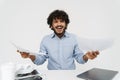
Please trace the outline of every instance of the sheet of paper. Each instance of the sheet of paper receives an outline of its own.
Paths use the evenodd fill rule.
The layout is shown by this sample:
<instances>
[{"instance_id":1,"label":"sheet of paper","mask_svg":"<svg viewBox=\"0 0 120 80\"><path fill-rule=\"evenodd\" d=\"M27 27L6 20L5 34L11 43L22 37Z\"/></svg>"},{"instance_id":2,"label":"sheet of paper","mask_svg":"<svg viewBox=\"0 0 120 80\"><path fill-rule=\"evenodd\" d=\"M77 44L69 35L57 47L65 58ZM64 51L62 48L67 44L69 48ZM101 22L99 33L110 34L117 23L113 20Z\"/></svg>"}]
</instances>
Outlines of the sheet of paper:
<instances>
[{"instance_id":1,"label":"sheet of paper","mask_svg":"<svg viewBox=\"0 0 120 80\"><path fill-rule=\"evenodd\" d=\"M84 51L97 50L101 51L105 50L113 45L114 40L110 38L96 38L94 39L90 38L86 38L78 37L78 41L80 49Z\"/></svg>"},{"instance_id":2,"label":"sheet of paper","mask_svg":"<svg viewBox=\"0 0 120 80\"><path fill-rule=\"evenodd\" d=\"M31 52L31 51L23 48L19 46L12 42L10 42L15 48L21 52L25 52L31 54L35 54L35 52Z\"/></svg>"},{"instance_id":3,"label":"sheet of paper","mask_svg":"<svg viewBox=\"0 0 120 80\"><path fill-rule=\"evenodd\" d=\"M24 52L34 55L36 54L45 55L45 53L39 52L33 52L27 49L25 49L19 46L12 42L10 42L15 48L21 52Z\"/></svg>"}]
</instances>

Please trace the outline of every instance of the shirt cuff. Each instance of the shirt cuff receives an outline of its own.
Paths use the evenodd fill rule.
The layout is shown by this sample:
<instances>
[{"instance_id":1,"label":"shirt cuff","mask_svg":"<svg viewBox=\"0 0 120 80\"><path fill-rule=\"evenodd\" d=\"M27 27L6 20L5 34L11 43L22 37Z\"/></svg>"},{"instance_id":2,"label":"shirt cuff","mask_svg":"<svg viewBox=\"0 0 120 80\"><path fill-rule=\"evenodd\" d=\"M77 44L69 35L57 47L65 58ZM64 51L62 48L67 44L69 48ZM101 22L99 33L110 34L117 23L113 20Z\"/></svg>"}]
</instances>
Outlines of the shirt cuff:
<instances>
[{"instance_id":1,"label":"shirt cuff","mask_svg":"<svg viewBox=\"0 0 120 80\"><path fill-rule=\"evenodd\" d=\"M83 64L87 62L89 60L85 61L83 58L84 54L81 59L81 63Z\"/></svg>"}]
</instances>

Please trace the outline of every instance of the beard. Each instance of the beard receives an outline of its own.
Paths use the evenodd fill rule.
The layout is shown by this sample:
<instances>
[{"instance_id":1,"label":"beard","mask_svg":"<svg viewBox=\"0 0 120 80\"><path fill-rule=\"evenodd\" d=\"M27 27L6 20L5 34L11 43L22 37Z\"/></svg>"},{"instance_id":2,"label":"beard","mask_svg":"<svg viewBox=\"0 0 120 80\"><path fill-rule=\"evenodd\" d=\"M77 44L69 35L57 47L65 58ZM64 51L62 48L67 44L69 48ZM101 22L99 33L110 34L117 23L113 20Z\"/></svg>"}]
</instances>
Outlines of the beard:
<instances>
[{"instance_id":1,"label":"beard","mask_svg":"<svg viewBox=\"0 0 120 80\"><path fill-rule=\"evenodd\" d=\"M51 28L54 32L56 35L64 35L65 32L67 28L67 25L66 27L60 26L56 26L55 28Z\"/></svg>"}]
</instances>

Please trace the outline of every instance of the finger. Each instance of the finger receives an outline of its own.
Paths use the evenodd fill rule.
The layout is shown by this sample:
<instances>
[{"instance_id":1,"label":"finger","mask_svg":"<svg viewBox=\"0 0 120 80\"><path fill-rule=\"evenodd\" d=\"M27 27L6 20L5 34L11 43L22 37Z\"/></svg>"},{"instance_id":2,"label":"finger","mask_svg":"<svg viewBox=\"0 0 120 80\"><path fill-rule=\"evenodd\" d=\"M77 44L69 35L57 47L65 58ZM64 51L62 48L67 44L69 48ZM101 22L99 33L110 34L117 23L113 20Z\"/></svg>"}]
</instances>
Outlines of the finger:
<instances>
[{"instance_id":1,"label":"finger","mask_svg":"<svg viewBox=\"0 0 120 80\"><path fill-rule=\"evenodd\" d=\"M95 58L98 54L96 52L93 52L92 54Z\"/></svg>"},{"instance_id":2,"label":"finger","mask_svg":"<svg viewBox=\"0 0 120 80\"><path fill-rule=\"evenodd\" d=\"M94 56L92 50L91 52L87 52L87 55L88 59L94 59L95 58L95 54Z\"/></svg>"},{"instance_id":3,"label":"finger","mask_svg":"<svg viewBox=\"0 0 120 80\"><path fill-rule=\"evenodd\" d=\"M96 55L99 55L99 51L97 51L99 50L95 51Z\"/></svg>"},{"instance_id":4,"label":"finger","mask_svg":"<svg viewBox=\"0 0 120 80\"><path fill-rule=\"evenodd\" d=\"M98 53L94 52L96 51L91 51L90 56L91 56L90 59L93 59L97 57Z\"/></svg>"},{"instance_id":5,"label":"finger","mask_svg":"<svg viewBox=\"0 0 120 80\"><path fill-rule=\"evenodd\" d=\"M23 54L23 52L18 52L21 54Z\"/></svg>"},{"instance_id":6,"label":"finger","mask_svg":"<svg viewBox=\"0 0 120 80\"><path fill-rule=\"evenodd\" d=\"M91 55L91 59L97 58L96 57L96 56L93 52Z\"/></svg>"},{"instance_id":7,"label":"finger","mask_svg":"<svg viewBox=\"0 0 120 80\"><path fill-rule=\"evenodd\" d=\"M23 52L19 51L20 54L30 54L27 52Z\"/></svg>"},{"instance_id":8,"label":"finger","mask_svg":"<svg viewBox=\"0 0 120 80\"><path fill-rule=\"evenodd\" d=\"M20 55L24 58L28 58L29 56L29 54L23 53Z\"/></svg>"},{"instance_id":9,"label":"finger","mask_svg":"<svg viewBox=\"0 0 120 80\"><path fill-rule=\"evenodd\" d=\"M16 51L21 54L24 52L20 52L19 50Z\"/></svg>"},{"instance_id":10,"label":"finger","mask_svg":"<svg viewBox=\"0 0 120 80\"><path fill-rule=\"evenodd\" d=\"M17 52L20 52L18 49Z\"/></svg>"}]
</instances>

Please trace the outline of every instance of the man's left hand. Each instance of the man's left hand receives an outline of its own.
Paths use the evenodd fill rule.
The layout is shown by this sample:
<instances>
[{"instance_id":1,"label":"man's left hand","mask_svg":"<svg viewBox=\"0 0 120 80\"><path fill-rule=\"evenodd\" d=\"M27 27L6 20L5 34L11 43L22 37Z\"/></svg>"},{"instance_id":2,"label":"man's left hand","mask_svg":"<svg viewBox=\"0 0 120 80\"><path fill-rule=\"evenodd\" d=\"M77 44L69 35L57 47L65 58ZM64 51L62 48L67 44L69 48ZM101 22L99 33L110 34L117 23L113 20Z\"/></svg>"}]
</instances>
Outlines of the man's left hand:
<instances>
[{"instance_id":1,"label":"man's left hand","mask_svg":"<svg viewBox=\"0 0 120 80\"><path fill-rule=\"evenodd\" d=\"M98 54L99 56L99 51L98 50L96 51L89 51L85 54L83 58L84 58L85 62L86 61L89 59L93 60L93 59L97 57Z\"/></svg>"}]
</instances>

